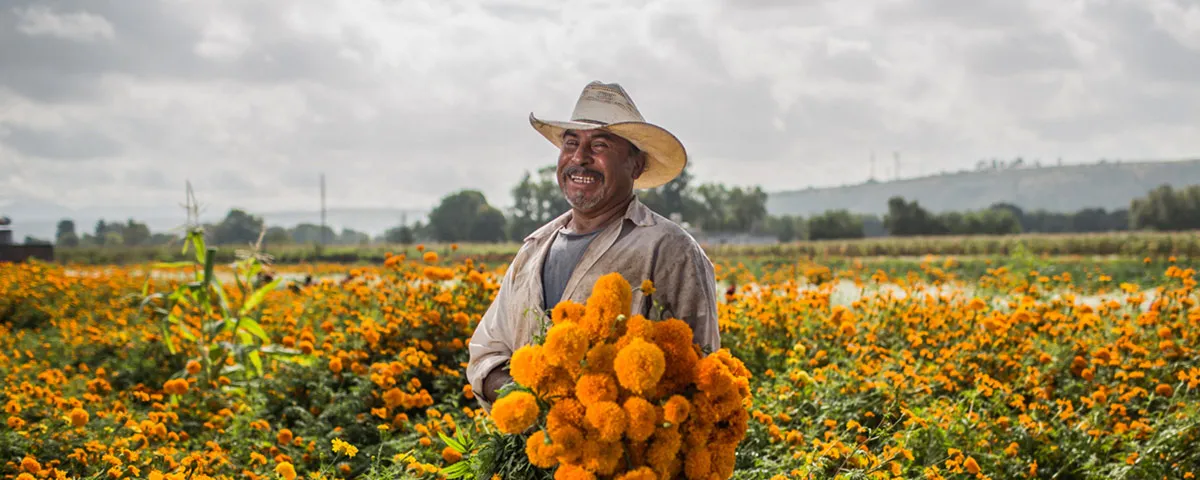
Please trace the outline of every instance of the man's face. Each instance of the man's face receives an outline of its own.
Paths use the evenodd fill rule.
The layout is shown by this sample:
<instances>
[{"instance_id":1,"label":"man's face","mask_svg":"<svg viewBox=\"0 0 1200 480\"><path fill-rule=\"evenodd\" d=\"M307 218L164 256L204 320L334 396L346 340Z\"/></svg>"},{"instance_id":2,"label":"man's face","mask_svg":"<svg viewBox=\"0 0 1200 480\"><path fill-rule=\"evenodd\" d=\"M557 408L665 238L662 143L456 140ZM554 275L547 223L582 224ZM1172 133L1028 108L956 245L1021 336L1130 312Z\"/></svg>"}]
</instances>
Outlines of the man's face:
<instances>
[{"instance_id":1,"label":"man's face","mask_svg":"<svg viewBox=\"0 0 1200 480\"><path fill-rule=\"evenodd\" d=\"M607 132L596 130L568 130L565 134L557 166L557 174L560 190L575 210L587 213L598 211L628 198L633 188L633 182L643 171L644 155L633 156L634 146L627 140Z\"/></svg>"}]
</instances>

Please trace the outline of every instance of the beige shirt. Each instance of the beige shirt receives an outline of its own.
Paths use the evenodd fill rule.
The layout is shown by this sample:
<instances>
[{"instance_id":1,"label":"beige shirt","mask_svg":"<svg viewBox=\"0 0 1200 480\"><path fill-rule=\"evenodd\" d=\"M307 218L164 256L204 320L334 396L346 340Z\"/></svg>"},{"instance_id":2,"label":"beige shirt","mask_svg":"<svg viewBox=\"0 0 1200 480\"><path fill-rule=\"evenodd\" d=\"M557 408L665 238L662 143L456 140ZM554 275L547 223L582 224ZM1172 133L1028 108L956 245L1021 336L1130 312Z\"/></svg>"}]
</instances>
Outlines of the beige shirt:
<instances>
[{"instance_id":1,"label":"beige shirt","mask_svg":"<svg viewBox=\"0 0 1200 480\"><path fill-rule=\"evenodd\" d=\"M695 239L678 225L651 210L635 198L630 204L623 218L605 227L592 242L571 275L561 299L585 304L594 284L601 275L619 271L635 290L646 278L653 282L655 291L651 298L654 304L668 307L663 318L677 318L689 323L694 333L694 342L711 352L720 348L717 309L718 294L712 263ZM484 380L493 369L504 366L514 351L531 342L534 334L539 332L542 317L547 315L542 309L542 266L556 231L568 224L571 214L567 212L526 237L505 275L494 300L478 324L469 343L470 358L466 375L482 406L491 409L484 397ZM632 311L654 319L659 319L659 311L650 312L652 303L639 291L634 291L632 299Z\"/></svg>"}]
</instances>

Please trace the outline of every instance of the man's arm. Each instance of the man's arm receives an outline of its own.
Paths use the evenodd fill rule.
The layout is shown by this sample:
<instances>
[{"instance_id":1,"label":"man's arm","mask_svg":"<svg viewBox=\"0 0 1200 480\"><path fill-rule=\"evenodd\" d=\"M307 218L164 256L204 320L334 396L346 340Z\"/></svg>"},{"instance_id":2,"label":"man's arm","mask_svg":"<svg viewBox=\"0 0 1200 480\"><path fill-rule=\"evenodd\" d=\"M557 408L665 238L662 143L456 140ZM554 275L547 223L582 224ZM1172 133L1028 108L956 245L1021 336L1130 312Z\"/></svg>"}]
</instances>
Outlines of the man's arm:
<instances>
[{"instance_id":1,"label":"man's arm","mask_svg":"<svg viewBox=\"0 0 1200 480\"><path fill-rule=\"evenodd\" d=\"M510 267L502 280L501 285L492 303L482 317L471 337L468 345L470 357L466 372L467 378L482 408L489 411L496 398L496 391L511 379L505 366L513 352L512 330L510 321L504 313L514 268Z\"/></svg>"},{"instance_id":2,"label":"man's arm","mask_svg":"<svg viewBox=\"0 0 1200 480\"><path fill-rule=\"evenodd\" d=\"M667 314L684 321L692 328L695 342L710 352L714 352L720 348L720 341L717 308L717 290L714 270L711 262L700 246L689 235L667 238L659 247L658 260L655 269L655 292L651 297L655 302L663 304L668 308Z\"/></svg>"}]
</instances>

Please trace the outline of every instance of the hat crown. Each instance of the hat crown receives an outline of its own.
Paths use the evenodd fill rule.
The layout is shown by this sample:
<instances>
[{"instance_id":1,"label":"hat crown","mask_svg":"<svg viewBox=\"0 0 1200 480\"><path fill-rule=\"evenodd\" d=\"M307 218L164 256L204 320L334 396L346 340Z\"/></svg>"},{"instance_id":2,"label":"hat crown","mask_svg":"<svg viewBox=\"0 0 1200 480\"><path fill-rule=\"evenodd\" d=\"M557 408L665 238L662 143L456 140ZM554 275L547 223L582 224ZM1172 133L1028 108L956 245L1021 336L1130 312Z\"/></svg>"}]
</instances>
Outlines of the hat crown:
<instances>
[{"instance_id":1,"label":"hat crown","mask_svg":"<svg viewBox=\"0 0 1200 480\"><path fill-rule=\"evenodd\" d=\"M645 120L628 94L620 85L615 83L609 84L593 81L584 88L575 106L571 120L579 122L602 124L609 124L632 121L640 122Z\"/></svg>"}]
</instances>

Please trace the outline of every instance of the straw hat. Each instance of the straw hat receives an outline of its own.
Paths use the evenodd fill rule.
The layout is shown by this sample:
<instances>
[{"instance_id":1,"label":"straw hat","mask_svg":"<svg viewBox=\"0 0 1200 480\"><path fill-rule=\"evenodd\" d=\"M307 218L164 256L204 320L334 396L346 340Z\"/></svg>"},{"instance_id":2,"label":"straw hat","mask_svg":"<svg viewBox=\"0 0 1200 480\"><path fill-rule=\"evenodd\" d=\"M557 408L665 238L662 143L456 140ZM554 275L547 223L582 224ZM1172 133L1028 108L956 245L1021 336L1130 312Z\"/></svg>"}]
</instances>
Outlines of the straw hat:
<instances>
[{"instance_id":1,"label":"straw hat","mask_svg":"<svg viewBox=\"0 0 1200 480\"><path fill-rule=\"evenodd\" d=\"M647 189L657 187L669 182L681 173L687 162L687 156L684 146L675 136L665 129L645 121L630 97L618 83L609 84L593 81L583 89L569 121L554 121L538 119L531 112L530 121L533 127L558 148L562 148L564 130L579 130L600 129L610 132L631 142L646 154L646 169L633 185L637 189Z\"/></svg>"}]
</instances>

